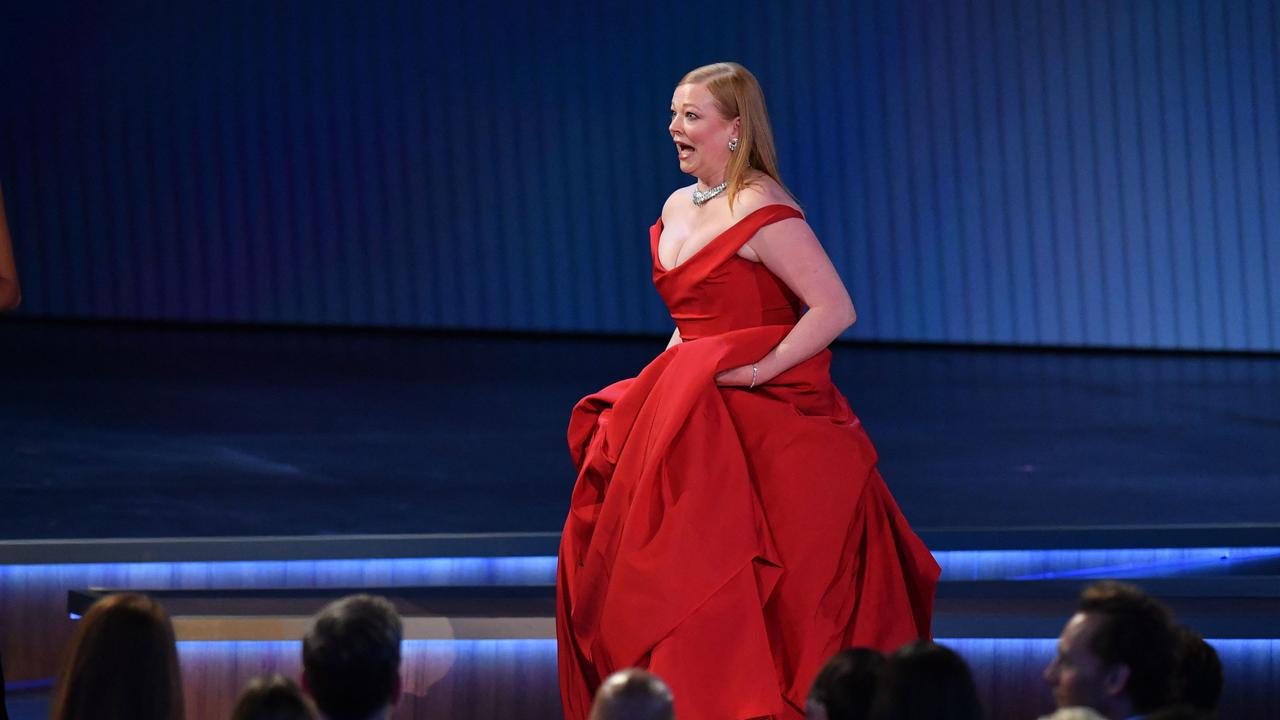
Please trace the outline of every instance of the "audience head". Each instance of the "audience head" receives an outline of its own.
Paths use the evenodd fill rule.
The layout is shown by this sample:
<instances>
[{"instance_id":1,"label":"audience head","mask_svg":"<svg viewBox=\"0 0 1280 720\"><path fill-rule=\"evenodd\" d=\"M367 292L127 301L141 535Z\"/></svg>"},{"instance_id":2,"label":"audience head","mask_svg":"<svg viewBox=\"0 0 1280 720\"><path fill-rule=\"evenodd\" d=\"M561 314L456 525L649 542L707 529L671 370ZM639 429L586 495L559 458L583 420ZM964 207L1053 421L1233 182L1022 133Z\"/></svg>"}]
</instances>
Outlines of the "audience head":
<instances>
[{"instance_id":1,"label":"audience head","mask_svg":"<svg viewBox=\"0 0 1280 720\"><path fill-rule=\"evenodd\" d=\"M127 593L110 595L97 601L82 618L76 631L52 706L51 719L56 720L182 720L184 713L181 683L173 629L164 608L143 594Z\"/></svg>"},{"instance_id":2,"label":"audience head","mask_svg":"<svg viewBox=\"0 0 1280 720\"><path fill-rule=\"evenodd\" d=\"M961 657L949 648L927 641L909 642L889 657L885 665L879 689L875 696L870 717L876 720L981 720L983 712L969 667Z\"/></svg>"},{"instance_id":3,"label":"audience head","mask_svg":"<svg viewBox=\"0 0 1280 720\"><path fill-rule=\"evenodd\" d=\"M806 712L807 720L863 720L868 717L885 661L884 656L877 650L866 648L854 648L841 651L828 660L816 676L809 694Z\"/></svg>"},{"instance_id":4,"label":"audience head","mask_svg":"<svg viewBox=\"0 0 1280 720\"><path fill-rule=\"evenodd\" d=\"M1206 713L1216 712L1223 688L1224 681L1222 664L1215 650L1200 634L1188 627L1181 625L1175 628L1176 647L1173 695L1177 702Z\"/></svg>"},{"instance_id":5,"label":"audience head","mask_svg":"<svg viewBox=\"0 0 1280 720\"><path fill-rule=\"evenodd\" d=\"M258 677L250 683L240 697L233 712L232 720L315 720L315 714L309 701L295 682L281 675Z\"/></svg>"},{"instance_id":6,"label":"audience head","mask_svg":"<svg viewBox=\"0 0 1280 720\"><path fill-rule=\"evenodd\" d=\"M670 689L658 676L640 669L633 668L618 671L607 677L596 693L588 720L674 720L673 696Z\"/></svg>"},{"instance_id":7,"label":"audience head","mask_svg":"<svg viewBox=\"0 0 1280 720\"><path fill-rule=\"evenodd\" d=\"M1076 612L1067 623L1059 637L1056 656L1045 670L1044 679L1051 686L1057 707L1085 706L1093 708L1107 718L1125 718L1135 714L1150 712L1167 704L1170 698L1171 678L1174 667L1174 638L1171 614L1163 604L1132 585L1107 581L1089 586L1081 595Z\"/></svg>"},{"instance_id":8,"label":"audience head","mask_svg":"<svg viewBox=\"0 0 1280 720\"><path fill-rule=\"evenodd\" d=\"M394 607L384 598L361 594L346 597L329 604L316 615L303 641L303 682L322 715L329 720L365 720L387 712L399 700L401 687L399 676L402 623Z\"/></svg>"}]
</instances>

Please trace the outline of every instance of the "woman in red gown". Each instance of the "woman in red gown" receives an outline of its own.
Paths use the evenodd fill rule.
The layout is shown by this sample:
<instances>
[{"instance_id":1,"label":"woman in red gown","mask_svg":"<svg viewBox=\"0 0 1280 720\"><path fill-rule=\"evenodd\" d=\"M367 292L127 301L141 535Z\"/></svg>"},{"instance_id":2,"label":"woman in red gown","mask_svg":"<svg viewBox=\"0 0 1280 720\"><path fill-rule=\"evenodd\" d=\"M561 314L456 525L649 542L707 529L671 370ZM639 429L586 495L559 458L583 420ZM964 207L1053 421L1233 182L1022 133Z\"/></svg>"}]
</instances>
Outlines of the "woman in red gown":
<instances>
[{"instance_id":1,"label":"woman in red gown","mask_svg":"<svg viewBox=\"0 0 1280 720\"><path fill-rule=\"evenodd\" d=\"M568 436L578 474L559 552L557 628L562 699L568 720L587 718L594 690L612 671L633 666L646 668L670 683L680 719L801 718L810 683L826 659L844 647L867 646L889 651L909 640L928 637L938 567L926 547L910 529L876 469L877 454L846 400L830 381L828 345L856 319L848 292L779 177L764 97L754 77L739 64L719 63L691 71L674 90L669 128L682 170L698 181L671 194L650 234L654 282L677 326L667 349L639 373L585 398L573 409Z\"/></svg>"}]
</instances>

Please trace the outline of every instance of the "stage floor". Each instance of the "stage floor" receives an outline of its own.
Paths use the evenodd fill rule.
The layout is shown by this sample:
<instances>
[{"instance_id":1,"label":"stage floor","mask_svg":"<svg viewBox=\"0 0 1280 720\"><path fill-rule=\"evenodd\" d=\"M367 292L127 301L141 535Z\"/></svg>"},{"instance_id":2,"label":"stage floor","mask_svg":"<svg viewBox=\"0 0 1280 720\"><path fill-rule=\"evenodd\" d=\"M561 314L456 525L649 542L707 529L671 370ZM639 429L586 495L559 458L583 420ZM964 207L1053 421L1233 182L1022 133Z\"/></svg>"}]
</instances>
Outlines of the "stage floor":
<instances>
[{"instance_id":1,"label":"stage floor","mask_svg":"<svg viewBox=\"0 0 1280 720\"><path fill-rule=\"evenodd\" d=\"M558 532L574 477L564 441L569 409L579 397L636 372L663 348L663 340L180 328L0 322L0 539L47 539ZM953 529L1275 526L1280 505L1280 358L1162 354L1061 353L839 345L832 370L880 451L882 472L911 523L924 532Z\"/></svg>"}]
</instances>

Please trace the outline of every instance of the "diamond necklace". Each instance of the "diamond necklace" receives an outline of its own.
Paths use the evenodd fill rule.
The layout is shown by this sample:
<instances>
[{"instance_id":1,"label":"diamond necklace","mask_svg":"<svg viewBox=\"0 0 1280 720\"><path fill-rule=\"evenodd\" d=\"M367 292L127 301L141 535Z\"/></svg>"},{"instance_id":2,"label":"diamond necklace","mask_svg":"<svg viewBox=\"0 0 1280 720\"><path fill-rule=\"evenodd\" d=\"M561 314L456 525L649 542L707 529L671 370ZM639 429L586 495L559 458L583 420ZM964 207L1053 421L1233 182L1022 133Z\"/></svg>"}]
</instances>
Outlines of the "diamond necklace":
<instances>
[{"instance_id":1,"label":"diamond necklace","mask_svg":"<svg viewBox=\"0 0 1280 720\"><path fill-rule=\"evenodd\" d=\"M705 191L700 191L695 184L692 196L692 201L695 206L701 206L725 191L729 181L727 179L720 184Z\"/></svg>"}]
</instances>

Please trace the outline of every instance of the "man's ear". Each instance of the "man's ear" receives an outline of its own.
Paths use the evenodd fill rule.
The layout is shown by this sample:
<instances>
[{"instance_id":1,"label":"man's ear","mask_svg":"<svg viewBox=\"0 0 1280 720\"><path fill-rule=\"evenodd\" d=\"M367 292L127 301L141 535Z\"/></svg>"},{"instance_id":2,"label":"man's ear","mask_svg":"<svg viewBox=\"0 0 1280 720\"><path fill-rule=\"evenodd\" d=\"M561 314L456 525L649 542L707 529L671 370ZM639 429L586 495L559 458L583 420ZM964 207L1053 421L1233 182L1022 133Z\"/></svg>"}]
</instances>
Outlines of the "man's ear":
<instances>
[{"instance_id":1,"label":"man's ear","mask_svg":"<svg viewBox=\"0 0 1280 720\"><path fill-rule=\"evenodd\" d=\"M401 677L397 674L396 679L391 698L391 703L393 706L398 705L402 697L403 686Z\"/></svg>"},{"instance_id":2,"label":"man's ear","mask_svg":"<svg viewBox=\"0 0 1280 720\"><path fill-rule=\"evenodd\" d=\"M308 679L305 671L301 671L298 680L300 687L304 693L310 696L312 694Z\"/></svg>"},{"instance_id":3,"label":"man's ear","mask_svg":"<svg viewBox=\"0 0 1280 720\"><path fill-rule=\"evenodd\" d=\"M1103 677L1103 686L1105 693L1109 696L1114 696L1122 694L1125 691L1131 670L1127 664L1123 663L1118 663L1109 667Z\"/></svg>"}]
</instances>

